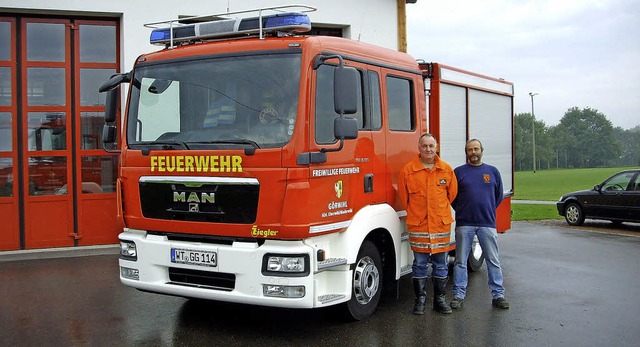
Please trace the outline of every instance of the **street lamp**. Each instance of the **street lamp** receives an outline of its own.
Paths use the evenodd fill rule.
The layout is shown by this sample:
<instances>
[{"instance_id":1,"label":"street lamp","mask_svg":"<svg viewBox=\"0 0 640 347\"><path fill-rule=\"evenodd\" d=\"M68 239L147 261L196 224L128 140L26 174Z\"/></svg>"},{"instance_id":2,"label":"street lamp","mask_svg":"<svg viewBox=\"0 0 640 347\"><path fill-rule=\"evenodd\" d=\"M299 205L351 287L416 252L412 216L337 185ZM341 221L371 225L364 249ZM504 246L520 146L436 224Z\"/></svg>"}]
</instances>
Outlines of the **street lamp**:
<instances>
[{"instance_id":1,"label":"street lamp","mask_svg":"<svg viewBox=\"0 0 640 347\"><path fill-rule=\"evenodd\" d=\"M534 104L534 99L533 97L539 93L534 93L530 92L529 94L531 98L531 112L533 120L532 123L532 138L533 150L532 148L533 154L533 171L535 174L536 170L536 154L535 133L535 125Z\"/></svg>"}]
</instances>

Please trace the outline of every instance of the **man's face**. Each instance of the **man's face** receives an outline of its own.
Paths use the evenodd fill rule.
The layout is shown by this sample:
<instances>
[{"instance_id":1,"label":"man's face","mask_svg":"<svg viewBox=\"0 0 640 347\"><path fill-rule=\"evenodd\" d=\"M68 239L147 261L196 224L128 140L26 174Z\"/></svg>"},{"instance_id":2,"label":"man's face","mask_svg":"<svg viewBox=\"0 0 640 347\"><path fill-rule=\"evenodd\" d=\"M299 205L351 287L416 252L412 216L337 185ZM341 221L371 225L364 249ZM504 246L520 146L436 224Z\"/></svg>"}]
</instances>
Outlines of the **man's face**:
<instances>
[{"instance_id":1,"label":"man's face","mask_svg":"<svg viewBox=\"0 0 640 347\"><path fill-rule=\"evenodd\" d=\"M419 151L422 161L428 163L432 163L435 159L437 147L437 143L434 137L426 136L420 139L419 146Z\"/></svg>"},{"instance_id":2,"label":"man's face","mask_svg":"<svg viewBox=\"0 0 640 347\"><path fill-rule=\"evenodd\" d=\"M471 141L473 142L468 143L465 148L468 162L473 165L479 165L483 162L481 160L482 158L482 153L483 151L480 145L481 144L476 141Z\"/></svg>"}]
</instances>

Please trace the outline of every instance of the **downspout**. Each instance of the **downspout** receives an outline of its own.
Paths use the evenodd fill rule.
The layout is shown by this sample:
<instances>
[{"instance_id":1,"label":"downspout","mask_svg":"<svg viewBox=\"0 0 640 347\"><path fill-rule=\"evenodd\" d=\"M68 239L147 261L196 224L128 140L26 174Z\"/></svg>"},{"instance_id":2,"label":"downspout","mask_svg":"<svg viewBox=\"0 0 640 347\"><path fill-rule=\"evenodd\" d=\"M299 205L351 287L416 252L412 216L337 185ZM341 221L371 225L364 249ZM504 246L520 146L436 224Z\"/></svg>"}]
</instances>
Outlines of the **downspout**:
<instances>
[{"instance_id":1,"label":"downspout","mask_svg":"<svg viewBox=\"0 0 640 347\"><path fill-rule=\"evenodd\" d=\"M398 31L397 29L398 35L398 51L407 53L407 45L406 22L406 0L397 0L397 15Z\"/></svg>"}]
</instances>

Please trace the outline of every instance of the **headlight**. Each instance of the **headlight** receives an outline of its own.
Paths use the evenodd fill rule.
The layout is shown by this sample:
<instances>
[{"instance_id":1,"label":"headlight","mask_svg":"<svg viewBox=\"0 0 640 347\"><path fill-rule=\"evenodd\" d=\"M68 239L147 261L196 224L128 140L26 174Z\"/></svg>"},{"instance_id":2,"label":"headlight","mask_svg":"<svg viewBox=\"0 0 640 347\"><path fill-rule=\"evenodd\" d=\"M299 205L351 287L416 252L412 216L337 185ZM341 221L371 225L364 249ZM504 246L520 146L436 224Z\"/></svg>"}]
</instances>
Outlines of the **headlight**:
<instances>
[{"instance_id":1,"label":"headlight","mask_svg":"<svg viewBox=\"0 0 640 347\"><path fill-rule=\"evenodd\" d=\"M121 259L128 260L136 261L137 259L137 251L135 243L131 241L128 241L120 240L120 255Z\"/></svg>"},{"instance_id":2,"label":"headlight","mask_svg":"<svg viewBox=\"0 0 640 347\"><path fill-rule=\"evenodd\" d=\"M310 266L309 261L309 257L307 254L299 255L284 255L266 254L263 259L262 271L263 275L272 276L304 276L308 275Z\"/></svg>"}]
</instances>

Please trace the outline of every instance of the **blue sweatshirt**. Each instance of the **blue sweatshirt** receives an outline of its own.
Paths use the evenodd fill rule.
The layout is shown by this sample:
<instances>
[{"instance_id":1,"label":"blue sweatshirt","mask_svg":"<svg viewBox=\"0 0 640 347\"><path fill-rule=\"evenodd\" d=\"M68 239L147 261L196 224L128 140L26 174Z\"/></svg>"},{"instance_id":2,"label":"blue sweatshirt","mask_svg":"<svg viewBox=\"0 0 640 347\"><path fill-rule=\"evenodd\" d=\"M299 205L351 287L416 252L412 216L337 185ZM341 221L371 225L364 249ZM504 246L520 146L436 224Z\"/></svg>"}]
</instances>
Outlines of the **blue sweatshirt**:
<instances>
[{"instance_id":1,"label":"blue sweatshirt","mask_svg":"<svg viewBox=\"0 0 640 347\"><path fill-rule=\"evenodd\" d=\"M467 164L458 167L454 170L458 183L458 195L451 205L456 212L455 217L457 226L476 226L496 228L496 209L503 199L503 186L500 174L497 168L484 163L478 166Z\"/></svg>"}]
</instances>

